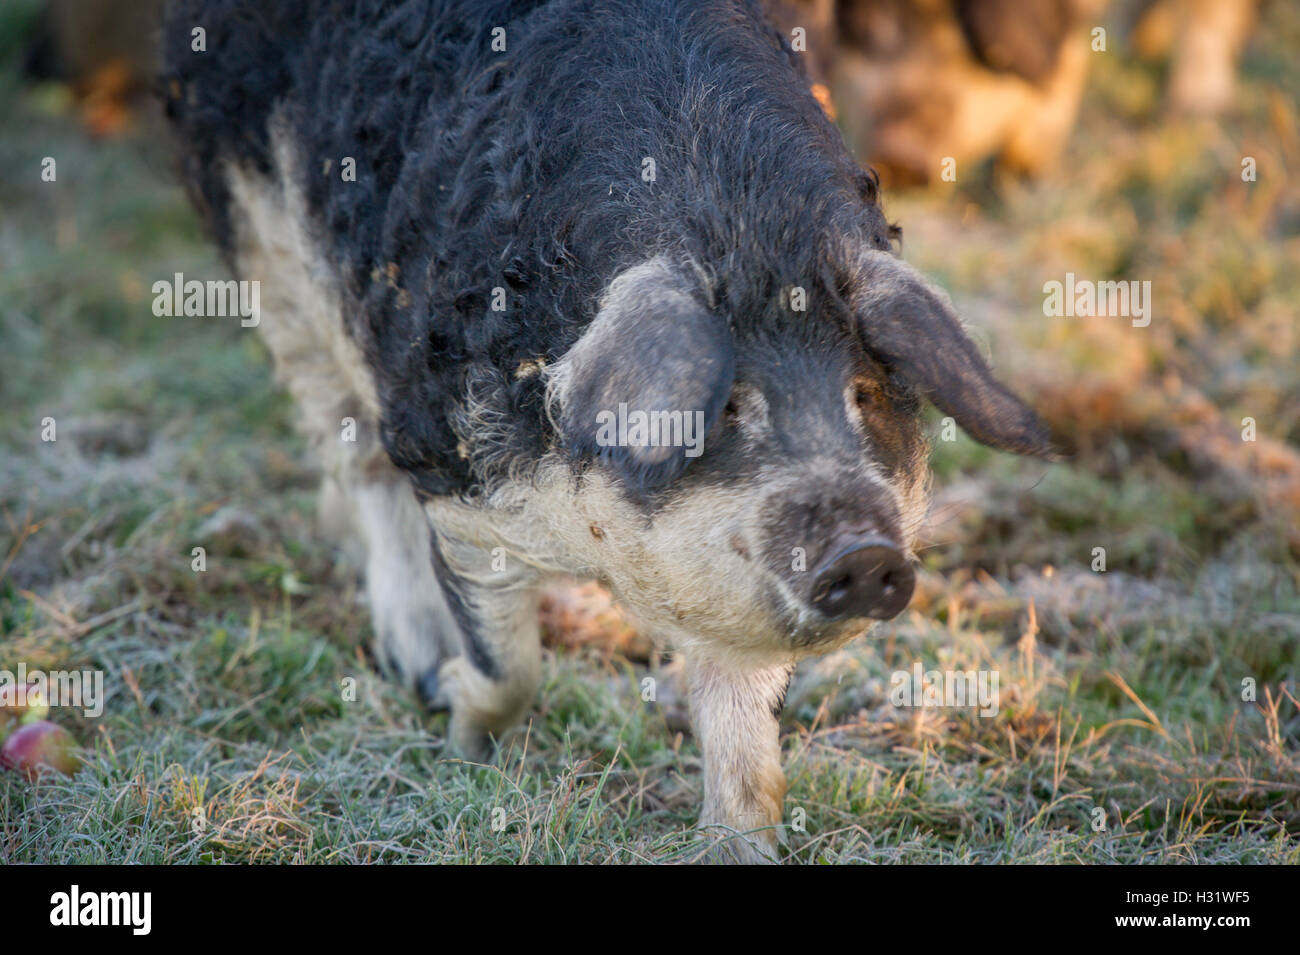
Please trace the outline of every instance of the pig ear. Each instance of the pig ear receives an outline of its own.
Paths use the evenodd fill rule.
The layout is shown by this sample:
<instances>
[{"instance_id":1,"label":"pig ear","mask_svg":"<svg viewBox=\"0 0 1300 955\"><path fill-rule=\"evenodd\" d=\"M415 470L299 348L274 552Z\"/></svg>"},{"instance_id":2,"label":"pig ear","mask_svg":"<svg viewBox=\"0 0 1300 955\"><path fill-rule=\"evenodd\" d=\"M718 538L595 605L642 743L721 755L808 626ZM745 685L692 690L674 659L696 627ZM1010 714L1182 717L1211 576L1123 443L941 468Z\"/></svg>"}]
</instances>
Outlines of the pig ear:
<instances>
[{"instance_id":1,"label":"pig ear","mask_svg":"<svg viewBox=\"0 0 1300 955\"><path fill-rule=\"evenodd\" d=\"M1001 450L1049 458L1057 457L1048 429L1032 411L996 379L960 323L947 297L901 260L885 252L869 251L862 253L851 301L867 350L895 370L917 390L979 442Z\"/></svg>"},{"instance_id":2,"label":"pig ear","mask_svg":"<svg viewBox=\"0 0 1300 955\"><path fill-rule=\"evenodd\" d=\"M548 395L551 411L567 451L576 458L594 457L612 466L632 489L644 491L671 482L703 448L703 442L727 403L735 375L735 356L728 324L700 301L685 274L660 257L622 272L609 286L596 317L577 342L551 369ZM673 445L641 445L618 439L618 418L633 423L635 413L681 412L683 441Z\"/></svg>"}]
</instances>

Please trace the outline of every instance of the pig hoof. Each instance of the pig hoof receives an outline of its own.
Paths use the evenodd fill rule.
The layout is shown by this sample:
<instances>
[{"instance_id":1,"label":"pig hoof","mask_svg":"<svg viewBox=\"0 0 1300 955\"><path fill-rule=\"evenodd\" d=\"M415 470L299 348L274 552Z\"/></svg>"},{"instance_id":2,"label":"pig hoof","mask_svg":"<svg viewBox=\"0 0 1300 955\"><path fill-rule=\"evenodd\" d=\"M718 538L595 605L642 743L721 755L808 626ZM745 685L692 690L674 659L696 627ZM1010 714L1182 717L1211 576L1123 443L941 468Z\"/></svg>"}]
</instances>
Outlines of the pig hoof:
<instances>
[{"instance_id":1,"label":"pig hoof","mask_svg":"<svg viewBox=\"0 0 1300 955\"><path fill-rule=\"evenodd\" d=\"M436 713L450 711L450 704L440 693L441 685L439 679L439 665L435 664L427 669L417 678L415 686L416 692L420 701L429 712Z\"/></svg>"},{"instance_id":2,"label":"pig hoof","mask_svg":"<svg viewBox=\"0 0 1300 955\"><path fill-rule=\"evenodd\" d=\"M768 865L779 864L778 847L758 834L745 835L732 830L722 830L714 829L707 832L715 840L699 861L705 864L722 865Z\"/></svg>"}]
</instances>

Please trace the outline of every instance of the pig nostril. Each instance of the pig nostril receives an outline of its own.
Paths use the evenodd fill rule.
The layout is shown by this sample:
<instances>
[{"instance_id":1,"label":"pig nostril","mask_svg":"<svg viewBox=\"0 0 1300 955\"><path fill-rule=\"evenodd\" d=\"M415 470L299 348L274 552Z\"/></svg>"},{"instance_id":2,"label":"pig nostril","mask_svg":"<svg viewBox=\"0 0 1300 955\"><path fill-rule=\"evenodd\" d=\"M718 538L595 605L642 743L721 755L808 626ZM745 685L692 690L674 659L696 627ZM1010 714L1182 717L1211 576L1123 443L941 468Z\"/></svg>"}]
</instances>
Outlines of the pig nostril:
<instances>
[{"instance_id":1,"label":"pig nostril","mask_svg":"<svg viewBox=\"0 0 1300 955\"><path fill-rule=\"evenodd\" d=\"M823 579L819 582L812 599L814 603L841 601L847 595L852 583L852 577L846 573L832 580Z\"/></svg>"}]
</instances>

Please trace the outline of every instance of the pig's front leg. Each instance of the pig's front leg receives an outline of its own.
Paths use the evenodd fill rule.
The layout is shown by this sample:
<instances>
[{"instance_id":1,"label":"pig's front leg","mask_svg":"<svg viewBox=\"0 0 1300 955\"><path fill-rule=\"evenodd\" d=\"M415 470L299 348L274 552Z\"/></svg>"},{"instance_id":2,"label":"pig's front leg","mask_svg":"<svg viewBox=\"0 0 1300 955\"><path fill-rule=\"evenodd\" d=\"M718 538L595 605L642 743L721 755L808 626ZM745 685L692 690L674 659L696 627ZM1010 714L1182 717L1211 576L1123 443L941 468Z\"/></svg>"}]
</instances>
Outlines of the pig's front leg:
<instances>
[{"instance_id":1,"label":"pig's front leg","mask_svg":"<svg viewBox=\"0 0 1300 955\"><path fill-rule=\"evenodd\" d=\"M430 708L451 710L447 737L452 749L471 759L485 759L491 754L493 741L519 722L534 698L541 678L540 638L537 581L531 566L520 560L495 556L489 547L463 541L438 526L432 551L433 568L457 627L461 651L424 675L417 686Z\"/></svg>"},{"instance_id":2,"label":"pig's front leg","mask_svg":"<svg viewBox=\"0 0 1300 955\"><path fill-rule=\"evenodd\" d=\"M693 726L704 757L704 805L699 825L719 839L714 853L719 861L746 863L776 862L779 841L784 837L781 827L786 784L780 763L779 718L794 665L785 663L761 668L738 667L687 654L687 670Z\"/></svg>"}]
</instances>

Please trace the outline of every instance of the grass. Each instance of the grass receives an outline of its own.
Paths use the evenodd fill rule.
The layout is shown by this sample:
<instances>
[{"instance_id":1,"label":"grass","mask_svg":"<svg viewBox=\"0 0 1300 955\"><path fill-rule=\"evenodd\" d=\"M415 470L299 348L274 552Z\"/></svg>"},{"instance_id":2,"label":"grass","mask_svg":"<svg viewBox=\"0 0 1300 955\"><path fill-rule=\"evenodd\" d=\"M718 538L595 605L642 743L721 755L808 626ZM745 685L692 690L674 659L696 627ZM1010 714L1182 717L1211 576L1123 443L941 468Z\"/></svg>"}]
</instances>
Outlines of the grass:
<instances>
[{"instance_id":1,"label":"grass","mask_svg":"<svg viewBox=\"0 0 1300 955\"><path fill-rule=\"evenodd\" d=\"M946 194L891 194L887 210L906 225L908 257L941 279L994 348L1000 366L1077 445L1074 457L1051 468L994 454L964 439L936 448L937 498L914 608L848 649L800 667L783 721L790 862L1300 863L1300 575L1286 453L1300 444L1300 378L1295 363L1300 276L1300 158L1295 104L1280 91L1300 88L1300 14L1272 3L1244 65L1241 100L1221 126L1160 119L1152 74L1118 56L1099 61L1065 170L1036 184L1002 180L990 171ZM217 278L222 271L178 189L153 126L107 142L87 139L54 91L18 88L14 6L0 40L0 667L101 668L109 698L102 718L58 711L83 748L84 768L73 778L0 776L0 862L670 862L696 859L705 846L690 830L701 796L700 766L673 663L552 645L536 709L492 765L470 765L442 754L443 724L372 672L355 572L314 528L315 477L259 342L233 321L154 318L149 285L174 272ZM1042 318L1040 285L1071 270L1082 276L1151 279L1161 306L1150 328ZM890 675L920 660L926 669L997 671L1001 695L998 715L891 705ZM1246 414L1257 419L1262 445L1222 442ZM1248 188L1234 178L1241 153L1258 156L1262 177ZM39 181L42 157L57 158L58 183ZM207 547L207 571L191 571L191 547ZM56 419L57 441L39 440L44 417ZM641 700L645 677L656 679L656 701Z\"/></svg>"}]
</instances>

